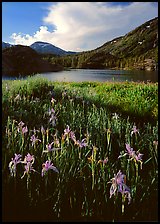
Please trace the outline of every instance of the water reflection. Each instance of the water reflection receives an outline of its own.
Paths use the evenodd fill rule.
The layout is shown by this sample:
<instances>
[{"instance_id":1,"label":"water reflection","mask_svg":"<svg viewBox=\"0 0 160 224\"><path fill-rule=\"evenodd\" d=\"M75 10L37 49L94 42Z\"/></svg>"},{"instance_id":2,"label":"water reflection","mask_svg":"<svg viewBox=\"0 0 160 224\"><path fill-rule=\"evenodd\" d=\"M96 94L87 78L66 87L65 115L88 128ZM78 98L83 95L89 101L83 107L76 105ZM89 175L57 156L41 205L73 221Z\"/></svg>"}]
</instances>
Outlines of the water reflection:
<instances>
[{"instance_id":1,"label":"water reflection","mask_svg":"<svg viewBox=\"0 0 160 224\"><path fill-rule=\"evenodd\" d=\"M39 75L46 78L47 78L52 81L64 81L69 82L73 81L77 82L86 81L98 81L102 82L109 81L135 81L135 82L139 81L143 81L145 82L149 80L149 81L154 82L158 82L158 71L138 71L116 70L112 70L106 69L108 70L88 69L70 69L72 70L68 70L57 72L53 72L43 73ZM2 79L16 79L16 77L2 77Z\"/></svg>"}]
</instances>

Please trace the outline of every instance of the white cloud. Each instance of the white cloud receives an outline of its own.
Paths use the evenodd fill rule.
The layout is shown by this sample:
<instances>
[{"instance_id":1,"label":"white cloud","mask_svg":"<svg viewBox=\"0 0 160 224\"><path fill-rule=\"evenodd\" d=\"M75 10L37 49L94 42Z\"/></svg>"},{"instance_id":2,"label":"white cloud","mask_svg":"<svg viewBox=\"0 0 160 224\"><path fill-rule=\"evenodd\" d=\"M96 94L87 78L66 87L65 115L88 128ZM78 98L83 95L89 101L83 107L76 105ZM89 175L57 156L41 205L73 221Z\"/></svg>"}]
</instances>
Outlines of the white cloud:
<instances>
[{"instance_id":1,"label":"white cloud","mask_svg":"<svg viewBox=\"0 0 160 224\"><path fill-rule=\"evenodd\" d=\"M15 44L20 44L29 45L36 41L44 41L48 42L65 50L71 50L75 51L86 50L94 49L100 46L106 42L111 40L116 37L123 35L145 22L157 16L158 16L158 7L151 2L134 2L128 5L123 6L121 5L111 5L110 3L98 2L59 2L52 5L48 8L48 15L43 19L44 25L40 26L39 30L32 35L24 34L19 33L19 34L14 33L11 37L14 41ZM52 27L56 30L48 31L47 25L54 26Z\"/></svg>"}]
</instances>

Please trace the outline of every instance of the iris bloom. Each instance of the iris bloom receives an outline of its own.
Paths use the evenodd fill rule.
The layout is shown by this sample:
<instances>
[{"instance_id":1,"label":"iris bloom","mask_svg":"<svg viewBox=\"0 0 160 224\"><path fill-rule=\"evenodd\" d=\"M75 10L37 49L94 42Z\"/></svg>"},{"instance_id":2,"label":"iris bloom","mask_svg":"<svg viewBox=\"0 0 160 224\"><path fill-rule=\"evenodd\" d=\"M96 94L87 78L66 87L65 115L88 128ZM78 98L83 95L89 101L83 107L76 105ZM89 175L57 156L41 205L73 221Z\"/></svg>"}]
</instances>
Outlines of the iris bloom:
<instances>
[{"instance_id":1,"label":"iris bloom","mask_svg":"<svg viewBox=\"0 0 160 224\"><path fill-rule=\"evenodd\" d=\"M16 176L16 167L18 163L21 163L21 157L23 157L19 154L15 154L14 160L13 158L12 158L9 164L9 168L11 175L12 176Z\"/></svg>"},{"instance_id":2,"label":"iris bloom","mask_svg":"<svg viewBox=\"0 0 160 224\"><path fill-rule=\"evenodd\" d=\"M71 130L70 129L68 125L67 126L66 130L65 128L64 131L64 136L68 135Z\"/></svg>"},{"instance_id":3,"label":"iris bloom","mask_svg":"<svg viewBox=\"0 0 160 224\"><path fill-rule=\"evenodd\" d=\"M35 143L39 141L40 142L42 141L36 137L34 136L36 135L32 135L30 139L31 142L32 140L32 146L36 144Z\"/></svg>"},{"instance_id":4,"label":"iris bloom","mask_svg":"<svg viewBox=\"0 0 160 224\"><path fill-rule=\"evenodd\" d=\"M32 163L29 162L28 161L24 167L25 169L23 176L22 175L21 180L25 175L25 174L29 175L27 174L31 173L31 171L32 171L36 172L32 166Z\"/></svg>"},{"instance_id":5,"label":"iris bloom","mask_svg":"<svg viewBox=\"0 0 160 224\"><path fill-rule=\"evenodd\" d=\"M18 131L19 133L21 129L22 131L22 127L23 127L25 123L24 124L21 120L18 125Z\"/></svg>"},{"instance_id":6,"label":"iris bloom","mask_svg":"<svg viewBox=\"0 0 160 224\"><path fill-rule=\"evenodd\" d=\"M41 126L41 131L42 135L45 135L45 130L43 126Z\"/></svg>"},{"instance_id":7,"label":"iris bloom","mask_svg":"<svg viewBox=\"0 0 160 224\"><path fill-rule=\"evenodd\" d=\"M142 158L143 154L139 153L134 151L133 148L131 148L129 144L126 144L126 153L123 155L121 155L117 158L125 157L123 156L129 155L130 159L130 160L134 160L135 164L137 162L140 162L141 164L141 168L142 170Z\"/></svg>"},{"instance_id":8,"label":"iris bloom","mask_svg":"<svg viewBox=\"0 0 160 224\"><path fill-rule=\"evenodd\" d=\"M20 162L25 164L25 167L24 165L25 170L23 176L22 175L21 180L25 175L26 173L27 175L31 173L31 171L32 171L36 172L32 166L35 160L34 155L31 155L29 152L26 157L25 155L24 161Z\"/></svg>"},{"instance_id":9,"label":"iris bloom","mask_svg":"<svg viewBox=\"0 0 160 224\"><path fill-rule=\"evenodd\" d=\"M74 141L75 144L76 142L76 137L74 132L72 131L71 130L69 134L70 138Z\"/></svg>"},{"instance_id":10,"label":"iris bloom","mask_svg":"<svg viewBox=\"0 0 160 224\"><path fill-rule=\"evenodd\" d=\"M98 163L103 164L105 164L103 165L107 164L108 160L108 156L107 158L103 160L99 160Z\"/></svg>"},{"instance_id":11,"label":"iris bloom","mask_svg":"<svg viewBox=\"0 0 160 224\"><path fill-rule=\"evenodd\" d=\"M50 171L50 169L58 173L59 173L58 169L54 166L53 167L53 163L50 162L52 161L47 160L46 162L42 164L42 173L41 171L42 178L46 173L46 171L47 173L49 169Z\"/></svg>"},{"instance_id":12,"label":"iris bloom","mask_svg":"<svg viewBox=\"0 0 160 224\"><path fill-rule=\"evenodd\" d=\"M86 147L87 145L86 138L84 139L82 139L82 141L77 140L76 143L80 148Z\"/></svg>"},{"instance_id":13,"label":"iris bloom","mask_svg":"<svg viewBox=\"0 0 160 224\"><path fill-rule=\"evenodd\" d=\"M137 129L135 125L134 125L131 132L131 136L134 134L138 133L139 135L139 129Z\"/></svg>"},{"instance_id":14,"label":"iris bloom","mask_svg":"<svg viewBox=\"0 0 160 224\"><path fill-rule=\"evenodd\" d=\"M66 129L64 129L64 134L62 136L63 141L64 139L68 139L67 140L69 144L69 138L71 138L74 142L76 145L76 138L74 132L72 131L71 130L69 126L68 124Z\"/></svg>"},{"instance_id":15,"label":"iris bloom","mask_svg":"<svg viewBox=\"0 0 160 224\"><path fill-rule=\"evenodd\" d=\"M119 169L119 172L114 176L115 177L110 180L112 181L108 183L112 183L111 187L110 188L110 197L111 199L112 195L114 195L119 192L126 198L128 199L128 205L131 201L131 198L130 189L126 184L126 177Z\"/></svg>"},{"instance_id":16,"label":"iris bloom","mask_svg":"<svg viewBox=\"0 0 160 224\"><path fill-rule=\"evenodd\" d=\"M23 135L28 132L28 130L27 126L22 128L22 133Z\"/></svg>"},{"instance_id":17,"label":"iris bloom","mask_svg":"<svg viewBox=\"0 0 160 224\"><path fill-rule=\"evenodd\" d=\"M42 151L45 152L49 152L59 150L61 148L52 148L52 146L54 143L53 141L51 144L47 144L46 146L47 150Z\"/></svg>"},{"instance_id":18,"label":"iris bloom","mask_svg":"<svg viewBox=\"0 0 160 224\"><path fill-rule=\"evenodd\" d=\"M29 162L33 164L35 160L34 155L30 155L30 153L28 153L26 157L25 155L24 163L28 163Z\"/></svg>"},{"instance_id":19,"label":"iris bloom","mask_svg":"<svg viewBox=\"0 0 160 224\"><path fill-rule=\"evenodd\" d=\"M48 113L50 117L49 121L52 125L53 126L57 125L56 124L57 118L55 114L55 111L52 107L51 111L50 109Z\"/></svg>"}]
</instances>

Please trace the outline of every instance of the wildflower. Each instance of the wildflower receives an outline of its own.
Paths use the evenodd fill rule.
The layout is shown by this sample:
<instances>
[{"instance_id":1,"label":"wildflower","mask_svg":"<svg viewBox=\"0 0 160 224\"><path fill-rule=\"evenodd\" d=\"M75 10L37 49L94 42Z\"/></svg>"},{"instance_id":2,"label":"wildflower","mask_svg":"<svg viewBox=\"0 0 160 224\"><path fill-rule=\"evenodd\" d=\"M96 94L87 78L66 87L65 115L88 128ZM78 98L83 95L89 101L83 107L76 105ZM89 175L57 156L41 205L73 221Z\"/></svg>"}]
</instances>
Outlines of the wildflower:
<instances>
[{"instance_id":1,"label":"wildflower","mask_svg":"<svg viewBox=\"0 0 160 224\"><path fill-rule=\"evenodd\" d=\"M45 130L43 126L41 126L41 132L44 136L45 133Z\"/></svg>"},{"instance_id":2,"label":"wildflower","mask_svg":"<svg viewBox=\"0 0 160 224\"><path fill-rule=\"evenodd\" d=\"M34 155L30 155L30 153L28 153L26 157L25 155L24 163L28 163L28 162L33 164L35 160Z\"/></svg>"},{"instance_id":3,"label":"wildflower","mask_svg":"<svg viewBox=\"0 0 160 224\"><path fill-rule=\"evenodd\" d=\"M76 142L77 145L81 148L86 147L88 145L86 141L86 137L85 139L82 139L81 143L78 139Z\"/></svg>"},{"instance_id":4,"label":"wildflower","mask_svg":"<svg viewBox=\"0 0 160 224\"><path fill-rule=\"evenodd\" d=\"M37 133L35 132L40 132L40 131L35 129L35 126L34 129L31 131L35 134Z\"/></svg>"},{"instance_id":5,"label":"wildflower","mask_svg":"<svg viewBox=\"0 0 160 224\"><path fill-rule=\"evenodd\" d=\"M24 126L24 122L20 121L18 125L18 129L17 127L18 132L22 131L22 127Z\"/></svg>"},{"instance_id":6,"label":"wildflower","mask_svg":"<svg viewBox=\"0 0 160 224\"><path fill-rule=\"evenodd\" d=\"M39 141L40 142L42 141L36 137L34 136L36 135L32 135L30 139L31 142L32 140L32 146L36 144L35 143Z\"/></svg>"},{"instance_id":7,"label":"wildflower","mask_svg":"<svg viewBox=\"0 0 160 224\"><path fill-rule=\"evenodd\" d=\"M60 145L59 139L55 139L54 142L55 145L59 147Z\"/></svg>"},{"instance_id":8,"label":"wildflower","mask_svg":"<svg viewBox=\"0 0 160 224\"><path fill-rule=\"evenodd\" d=\"M21 162L21 157L23 157L19 154L15 154L15 158L14 159L12 158L9 164L9 168L11 175L12 176L16 176L16 168L17 164Z\"/></svg>"},{"instance_id":9,"label":"wildflower","mask_svg":"<svg viewBox=\"0 0 160 224\"><path fill-rule=\"evenodd\" d=\"M50 162L52 161L47 160L46 162L42 164L42 173L41 171L42 178L46 173L47 171L51 169L56 172L59 173L58 169L54 166L53 167L53 163Z\"/></svg>"},{"instance_id":10,"label":"wildflower","mask_svg":"<svg viewBox=\"0 0 160 224\"><path fill-rule=\"evenodd\" d=\"M51 114L55 114L55 111L52 107L51 111L50 108L48 113L50 117Z\"/></svg>"},{"instance_id":11,"label":"wildflower","mask_svg":"<svg viewBox=\"0 0 160 224\"><path fill-rule=\"evenodd\" d=\"M51 114L51 116L49 120L49 121L52 125L53 126L57 125L56 124L57 118L54 114Z\"/></svg>"},{"instance_id":12,"label":"wildflower","mask_svg":"<svg viewBox=\"0 0 160 224\"><path fill-rule=\"evenodd\" d=\"M126 153L122 155L121 155L117 158L125 157L123 156L129 155L130 159L130 160L134 160L135 164L137 162L140 162L141 164L141 168L142 170L142 158L143 154L139 153L134 151L133 148L131 148L129 144L126 144Z\"/></svg>"},{"instance_id":13,"label":"wildflower","mask_svg":"<svg viewBox=\"0 0 160 224\"><path fill-rule=\"evenodd\" d=\"M131 136L134 134L138 133L139 135L139 129L137 129L135 125L134 125L132 129L134 131L131 131Z\"/></svg>"},{"instance_id":14,"label":"wildflower","mask_svg":"<svg viewBox=\"0 0 160 224\"><path fill-rule=\"evenodd\" d=\"M48 151L52 151L52 147L53 141L51 144L47 144L46 146Z\"/></svg>"},{"instance_id":15,"label":"wildflower","mask_svg":"<svg viewBox=\"0 0 160 224\"><path fill-rule=\"evenodd\" d=\"M25 164L25 167L24 165L25 170L23 176L22 175L21 180L26 174L29 175L31 171L32 171L36 172L34 168L32 166L35 160L34 155L32 155L29 153L25 156L24 161L20 162Z\"/></svg>"},{"instance_id":16,"label":"wildflower","mask_svg":"<svg viewBox=\"0 0 160 224\"><path fill-rule=\"evenodd\" d=\"M64 136L68 135L71 130L70 129L68 125L67 126L66 130L65 128L64 131Z\"/></svg>"},{"instance_id":17,"label":"wildflower","mask_svg":"<svg viewBox=\"0 0 160 224\"><path fill-rule=\"evenodd\" d=\"M55 101L56 103L56 101L52 96L51 102L53 105Z\"/></svg>"},{"instance_id":18,"label":"wildflower","mask_svg":"<svg viewBox=\"0 0 160 224\"><path fill-rule=\"evenodd\" d=\"M114 176L115 177L110 180L112 181L108 183L112 183L111 187L110 188L110 197L111 199L112 195L114 195L119 192L126 198L128 198L128 205L131 201L131 198L130 189L126 184L126 175L122 174L122 173L119 169L119 172Z\"/></svg>"},{"instance_id":19,"label":"wildflower","mask_svg":"<svg viewBox=\"0 0 160 224\"><path fill-rule=\"evenodd\" d=\"M98 147L93 146L92 155L89 157L88 158L89 162L93 162L92 163L96 161L96 154L98 149L96 148Z\"/></svg>"},{"instance_id":20,"label":"wildflower","mask_svg":"<svg viewBox=\"0 0 160 224\"><path fill-rule=\"evenodd\" d=\"M99 160L98 163L103 164L105 164L103 165L107 164L108 160L108 156L107 158L103 160Z\"/></svg>"},{"instance_id":21,"label":"wildflower","mask_svg":"<svg viewBox=\"0 0 160 224\"><path fill-rule=\"evenodd\" d=\"M108 161L108 156L107 158L103 160L103 162L105 165Z\"/></svg>"},{"instance_id":22,"label":"wildflower","mask_svg":"<svg viewBox=\"0 0 160 224\"><path fill-rule=\"evenodd\" d=\"M117 113L113 113L113 117L112 118L117 120L119 117Z\"/></svg>"},{"instance_id":23,"label":"wildflower","mask_svg":"<svg viewBox=\"0 0 160 224\"><path fill-rule=\"evenodd\" d=\"M48 113L50 117L49 122L52 123L53 126L55 126L57 118L55 114L55 111L52 107L51 111L50 108Z\"/></svg>"},{"instance_id":24,"label":"wildflower","mask_svg":"<svg viewBox=\"0 0 160 224\"><path fill-rule=\"evenodd\" d=\"M72 131L71 130L69 134L70 138L74 141L75 144L76 142L76 137L74 132Z\"/></svg>"},{"instance_id":25,"label":"wildflower","mask_svg":"<svg viewBox=\"0 0 160 224\"><path fill-rule=\"evenodd\" d=\"M23 176L22 175L21 179L27 174L28 176L31 172L32 171L36 172L34 168L33 170L32 163L29 162L28 161L24 167L25 169Z\"/></svg>"},{"instance_id":26,"label":"wildflower","mask_svg":"<svg viewBox=\"0 0 160 224\"><path fill-rule=\"evenodd\" d=\"M47 144L46 146L47 150L42 151L45 152L49 152L59 150L61 148L52 148L52 146L54 143L53 141L51 144Z\"/></svg>"},{"instance_id":27,"label":"wildflower","mask_svg":"<svg viewBox=\"0 0 160 224\"><path fill-rule=\"evenodd\" d=\"M23 127L24 125L24 124L21 120L18 125L19 127Z\"/></svg>"},{"instance_id":28,"label":"wildflower","mask_svg":"<svg viewBox=\"0 0 160 224\"><path fill-rule=\"evenodd\" d=\"M143 154L133 151L133 147L132 149L129 144L126 144L126 146L127 152L130 157L130 158L135 160L135 163L137 161L141 161L142 160L142 156Z\"/></svg>"},{"instance_id":29,"label":"wildflower","mask_svg":"<svg viewBox=\"0 0 160 224\"><path fill-rule=\"evenodd\" d=\"M28 130L27 126L22 128L22 133L23 135L28 132Z\"/></svg>"}]
</instances>

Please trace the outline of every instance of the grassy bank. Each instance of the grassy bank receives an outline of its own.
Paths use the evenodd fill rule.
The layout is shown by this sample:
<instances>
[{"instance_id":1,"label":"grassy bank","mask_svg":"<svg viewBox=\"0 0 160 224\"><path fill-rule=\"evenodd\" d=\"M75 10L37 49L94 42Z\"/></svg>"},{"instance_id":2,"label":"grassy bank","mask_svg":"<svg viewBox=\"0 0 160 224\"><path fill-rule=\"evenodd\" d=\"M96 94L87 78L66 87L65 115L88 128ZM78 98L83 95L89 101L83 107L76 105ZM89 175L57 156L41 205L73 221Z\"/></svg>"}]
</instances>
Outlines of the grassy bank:
<instances>
[{"instance_id":1,"label":"grassy bank","mask_svg":"<svg viewBox=\"0 0 160 224\"><path fill-rule=\"evenodd\" d=\"M31 77L25 80L2 81L2 143L3 209L3 220L22 221L34 220L39 221L53 221L57 220L86 221L94 220L101 221L156 221L158 214L157 210L158 174L158 154L157 150L158 138L158 84L146 83L100 83L96 82L70 83L63 83L53 82L40 78ZM16 161L15 153L21 156ZM53 163L48 166L46 161Z\"/></svg>"}]
</instances>

